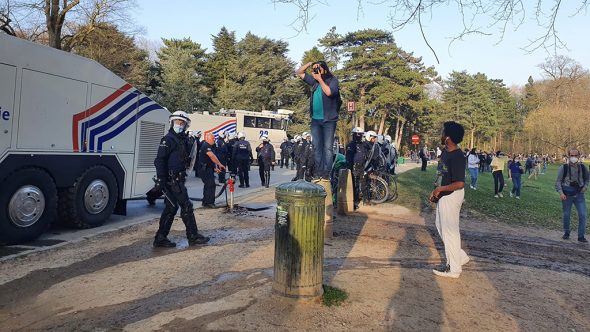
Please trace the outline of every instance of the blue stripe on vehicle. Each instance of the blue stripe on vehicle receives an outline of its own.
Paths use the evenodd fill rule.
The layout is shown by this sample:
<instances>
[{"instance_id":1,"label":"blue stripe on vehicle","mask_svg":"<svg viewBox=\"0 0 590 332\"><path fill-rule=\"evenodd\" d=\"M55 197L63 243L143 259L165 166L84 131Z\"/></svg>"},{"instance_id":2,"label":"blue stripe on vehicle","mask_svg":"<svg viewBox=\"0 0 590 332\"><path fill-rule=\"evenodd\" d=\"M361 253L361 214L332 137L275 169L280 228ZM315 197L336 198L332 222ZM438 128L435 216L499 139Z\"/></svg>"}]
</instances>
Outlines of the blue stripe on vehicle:
<instances>
[{"instance_id":1,"label":"blue stripe on vehicle","mask_svg":"<svg viewBox=\"0 0 590 332\"><path fill-rule=\"evenodd\" d=\"M82 143L85 141L87 128L89 128L99 123L117 111L123 106L131 100L139 95L140 95L139 91L135 90L128 93L129 94L108 109L100 114L100 115L96 117L82 123ZM93 146L93 141L88 143Z\"/></svg>"},{"instance_id":2,"label":"blue stripe on vehicle","mask_svg":"<svg viewBox=\"0 0 590 332\"><path fill-rule=\"evenodd\" d=\"M153 100L146 96L142 98L136 103L133 103L129 106L123 111L121 112L104 124L98 127L94 128L90 131L89 146L89 151L94 151L94 141L96 136L106 131L111 128L131 113L136 110L142 105Z\"/></svg>"},{"instance_id":3,"label":"blue stripe on vehicle","mask_svg":"<svg viewBox=\"0 0 590 332\"><path fill-rule=\"evenodd\" d=\"M222 132L223 131L227 131L228 133L235 132L236 130L236 122L232 122L214 131L213 132L216 139L218 138L218 134Z\"/></svg>"},{"instance_id":4,"label":"blue stripe on vehicle","mask_svg":"<svg viewBox=\"0 0 590 332\"><path fill-rule=\"evenodd\" d=\"M102 152L102 147L103 143L113 138L123 131L135 122L144 115L152 111L157 110L164 110L160 105L156 103L148 106L142 109L133 117L129 119L123 123L113 131L105 135L98 138L97 152Z\"/></svg>"}]
</instances>

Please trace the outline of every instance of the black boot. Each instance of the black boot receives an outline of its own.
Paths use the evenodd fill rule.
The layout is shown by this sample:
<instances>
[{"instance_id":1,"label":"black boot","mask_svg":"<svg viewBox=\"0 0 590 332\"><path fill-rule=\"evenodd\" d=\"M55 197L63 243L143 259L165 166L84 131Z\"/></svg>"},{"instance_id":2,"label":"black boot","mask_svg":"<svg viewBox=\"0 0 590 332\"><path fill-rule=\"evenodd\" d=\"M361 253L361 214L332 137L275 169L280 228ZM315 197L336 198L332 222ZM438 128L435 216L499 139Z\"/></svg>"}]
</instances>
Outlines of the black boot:
<instances>
[{"instance_id":1,"label":"black boot","mask_svg":"<svg viewBox=\"0 0 590 332\"><path fill-rule=\"evenodd\" d=\"M158 247L171 248L176 247L176 243L175 243L171 241L166 237L159 234L155 237L153 244L153 246L157 248Z\"/></svg>"},{"instance_id":2,"label":"black boot","mask_svg":"<svg viewBox=\"0 0 590 332\"><path fill-rule=\"evenodd\" d=\"M209 243L210 238L202 235L201 234L197 234L197 235L189 239L188 240L189 246L192 246L206 244L208 241Z\"/></svg>"}]
</instances>

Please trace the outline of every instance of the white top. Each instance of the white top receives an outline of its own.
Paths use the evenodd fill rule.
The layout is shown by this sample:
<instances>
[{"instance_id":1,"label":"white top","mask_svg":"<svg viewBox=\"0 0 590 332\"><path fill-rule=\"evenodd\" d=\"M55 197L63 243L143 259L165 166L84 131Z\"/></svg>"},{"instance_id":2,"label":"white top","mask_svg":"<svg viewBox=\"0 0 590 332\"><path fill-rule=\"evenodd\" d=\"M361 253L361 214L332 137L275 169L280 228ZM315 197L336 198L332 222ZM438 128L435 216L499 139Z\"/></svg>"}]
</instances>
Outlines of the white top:
<instances>
[{"instance_id":1,"label":"white top","mask_svg":"<svg viewBox=\"0 0 590 332\"><path fill-rule=\"evenodd\" d=\"M470 154L468 157L468 168L478 168L479 166L479 157L475 154Z\"/></svg>"}]
</instances>

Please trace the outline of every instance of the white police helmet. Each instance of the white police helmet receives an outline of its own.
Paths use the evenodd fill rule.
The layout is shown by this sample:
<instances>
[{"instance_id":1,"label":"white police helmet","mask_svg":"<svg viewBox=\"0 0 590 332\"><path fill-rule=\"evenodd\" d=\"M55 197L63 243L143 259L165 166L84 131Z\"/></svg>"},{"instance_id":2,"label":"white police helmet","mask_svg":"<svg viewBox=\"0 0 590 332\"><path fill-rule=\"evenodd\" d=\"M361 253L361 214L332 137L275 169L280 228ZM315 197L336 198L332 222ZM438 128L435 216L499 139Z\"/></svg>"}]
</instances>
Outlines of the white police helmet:
<instances>
[{"instance_id":1,"label":"white police helmet","mask_svg":"<svg viewBox=\"0 0 590 332\"><path fill-rule=\"evenodd\" d=\"M392 141L392 139L390 135L385 135L384 139L385 139L386 142L391 143Z\"/></svg>"},{"instance_id":2,"label":"white police helmet","mask_svg":"<svg viewBox=\"0 0 590 332\"><path fill-rule=\"evenodd\" d=\"M172 124L174 120L181 120L185 122L186 123L185 128L185 129L190 126L191 121L187 113L183 111L176 111L169 116L169 120L171 124Z\"/></svg>"},{"instance_id":3,"label":"white police helmet","mask_svg":"<svg viewBox=\"0 0 590 332\"><path fill-rule=\"evenodd\" d=\"M264 134L263 134L260 139L264 142L269 140L268 137L268 135Z\"/></svg>"},{"instance_id":4,"label":"white police helmet","mask_svg":"<svg viewBox=\"0 0 590 332\"><path fill-rule=\"evenodd\" d=\"M301 136L302 138L306 138L309 134L308 132L303 132Z\"/></svg>"},{"instance_id":5,"label":"white police helmet","mask_svg":"<svg viewBox=\"0 0 590 332\"><path fill-rule=\"evenodd\" d=\"M299 135L297 135L293 138L297 141L300 141L301 140L301 136Z\"/></svg>"},{"instance_id":6,"label":"white police helmet","mask_svg":"<svg viewBox=\"0 0 590 332\"><path fill-rule=\"evenodd\" d=\"M246 137L244 133L245 132L239 132L237 135L238 139L241 139Z\"/></svg>"},{"instance_id":7,"label":"white police helmet","mask_svg":"<svg viewBox=\"0 0 590 332\"><path fill-rule=\"evenodd\" d=\"M377 142L380 144L384 144L384 136L382 135L378 135L377 138Z\"/></svg>"},{"instance_id":8,"label":"white police helmet","mask_svg":"<svg viewBox=\"0 0 590 332\"><path fill-rule=\"evenodd\" d=\"M236 134L235 132L233 133L229 133L228 135L228 139L231 140L235 138L236 138Z\"/></svg>"},{"instance_id":9,"label":"white police helmet","mask_svg":"<svg viewBox=\"0 0 590 332\"><path fill-rule=\"evenodd\" d=\"M224 138L226 137L226 132L224 131L222 131L218 133L218 136L223 139Z\"/></svg>"},{"instance_id":10,"label":"white police helmet","mask_svg":"<svg viewBox=\"0 0 590 332\"><path fill-rule=\"evenodd\" d=\"M372 131L367 131L364 135L365 139L368 141L370 141L371 138L374 137L376 138L377 136L376 132Z\"/></svg>"},{"instance_id":11,"label":"white police helmet","mask_svg":"<svg viewBox=\"0 0 590 332\"><path fill-rule=\"evenodd\" d=\"M362 128L358 127L354 127L352 130L352 134L360 134L364 133L364 130Z\"/></svg>"}]
</instances>

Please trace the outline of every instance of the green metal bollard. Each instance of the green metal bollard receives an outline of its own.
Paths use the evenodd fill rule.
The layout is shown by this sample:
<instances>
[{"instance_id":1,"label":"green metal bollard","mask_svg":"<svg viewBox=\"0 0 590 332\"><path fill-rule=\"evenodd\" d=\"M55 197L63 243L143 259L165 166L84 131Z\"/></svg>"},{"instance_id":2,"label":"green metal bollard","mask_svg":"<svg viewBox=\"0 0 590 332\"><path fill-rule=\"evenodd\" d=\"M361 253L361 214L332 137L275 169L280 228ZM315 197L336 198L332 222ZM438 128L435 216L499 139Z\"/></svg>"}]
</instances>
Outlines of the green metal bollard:
<instances>
[{"instance_id":1,"label":"green metal bollard","mask_svg":"<svg viewBox=\"0 0 590 332\"><path fill-rule=\"evenodd\" d=\"M282 184L276 188L277 210L275 228L275 246L273 291L278 294L289 297L302 298L314 298L322 295L324 240L324 221L326 192L322 186L301 180Z\"/></svg>"}]
</instances>

